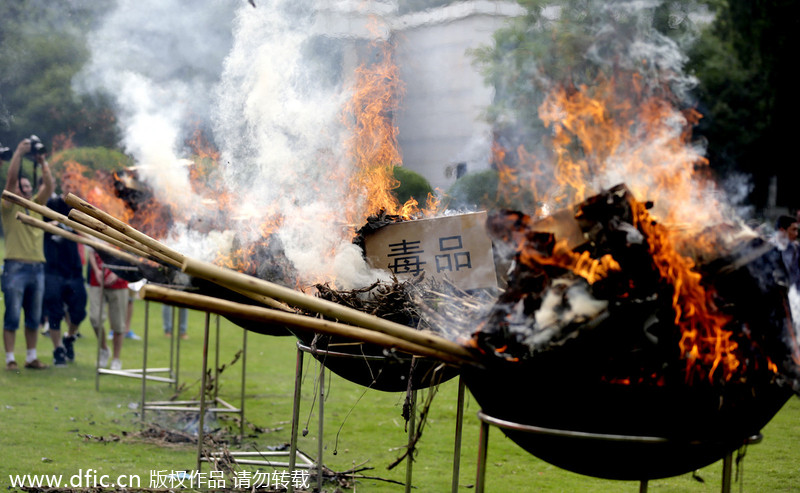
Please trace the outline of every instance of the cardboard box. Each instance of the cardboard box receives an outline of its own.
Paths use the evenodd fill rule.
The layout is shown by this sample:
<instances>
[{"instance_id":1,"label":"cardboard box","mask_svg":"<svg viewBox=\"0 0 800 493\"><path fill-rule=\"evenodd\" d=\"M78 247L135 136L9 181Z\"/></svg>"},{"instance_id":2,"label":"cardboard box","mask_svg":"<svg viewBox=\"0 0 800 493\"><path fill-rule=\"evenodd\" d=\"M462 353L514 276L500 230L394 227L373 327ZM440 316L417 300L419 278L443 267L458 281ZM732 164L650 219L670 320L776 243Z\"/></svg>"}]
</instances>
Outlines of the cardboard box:
<instances>
[{"instance_id":1,"label":"cardboard box","mask_svg":"<svg viewBox=\"0 0 800 493\"><path fill-rule=\"evenodd\" d=\"M388 225L365 237L365 248L367 261L372 267L387 270L402 280L424 271L426 278L448 279L462 289L492 288L497 286L491 241L485 229L487 212L480 212L402 222Z\"/></svg>"}]
</instances>

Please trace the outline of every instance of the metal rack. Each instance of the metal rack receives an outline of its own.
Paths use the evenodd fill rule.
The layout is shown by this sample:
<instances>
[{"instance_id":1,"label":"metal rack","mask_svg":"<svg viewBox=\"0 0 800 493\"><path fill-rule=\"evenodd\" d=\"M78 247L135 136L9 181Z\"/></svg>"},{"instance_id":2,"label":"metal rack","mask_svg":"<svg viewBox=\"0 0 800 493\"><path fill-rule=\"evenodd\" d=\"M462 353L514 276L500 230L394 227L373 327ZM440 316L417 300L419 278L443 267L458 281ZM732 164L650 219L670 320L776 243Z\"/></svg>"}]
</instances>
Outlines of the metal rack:
<instances>
[{"instance_id":1,"label":"metal rack","mask_svg":"<svg viewBox=\"0 0 800 493\"><path fill-rule=\"evenodd\" d=\"M479 440L478 461L475 493L483 493L485 486L487 454L488 450L488 440L490 425L509 430L537 435L545 435L553 437L567 437L572 439L659 445L672 443L669 439L661 437L637 436L592 433L554 429L522 424L496 418L479 411L477 416L481 421ZM721 489L722 493L731 493L733 453L729 451L723 458L722 484ZM757 444L764 438L760 433L744 440L742 445ZM648 480L643 478L640 482L639 493L647 493Z\"/></svg>"},{"instance_id":2,"label":"metal rack","mask_svg":"<svg viewBox=\"0 0 800 493\"><path fill-rule=\"evenodd\" d=\"M353 359L381 362L387 360L386 356L355 354L313 348L298 340L295 379L289 458L290 462L288 466L290 471L296 467L295 458L299 452L297 448L300 400L303 366L303 356L305 352L316 356ZM460 377L459 384L454 449L452 489L453 493L458 490L458 480L460 464L461 440L463 421L464 384ZM325 365L320 362L319 384L318 451L317 459L314 464L317 469L317 492L322 490L324 399L324 381ZM415 424L417 391L412 389L410 419L408 425L408 442L411 447L414 436ZM409 493L412 489L413 459L409 456L406 460L406 471L405 492ZM289 486L289 493L293 492L293 487Z\"/></svg>"},{"instance_id":3,"label":"metal rack","mask_svg":"<svg viewBox=\"0 0 800 493\"><path fill-rule=\"evenodd\" d=\"M146 381L148 380L171 384L177 388L178 376L178 369L173 360L177 361L177 356L180 351L180 346L179 342L176 347L171 343L170 352L170 363L168 367L147 368L147 359L149 336L149 301L145 301L145 317L143 341L143 356L142 367L137 369L131 369L113 370L105 368L100 368L99 363L100 359L101 341L100 337L106 337L98 335L96 361L95 387L99 392L100 384L100 375L107 375L142 379L142 404L144 404L144 396ZM101 295L100 302L100 311L102 315L103 308L103 298ZM158 376L157 373L167 373L169 376Z\"/></svg>"}]
</instances>

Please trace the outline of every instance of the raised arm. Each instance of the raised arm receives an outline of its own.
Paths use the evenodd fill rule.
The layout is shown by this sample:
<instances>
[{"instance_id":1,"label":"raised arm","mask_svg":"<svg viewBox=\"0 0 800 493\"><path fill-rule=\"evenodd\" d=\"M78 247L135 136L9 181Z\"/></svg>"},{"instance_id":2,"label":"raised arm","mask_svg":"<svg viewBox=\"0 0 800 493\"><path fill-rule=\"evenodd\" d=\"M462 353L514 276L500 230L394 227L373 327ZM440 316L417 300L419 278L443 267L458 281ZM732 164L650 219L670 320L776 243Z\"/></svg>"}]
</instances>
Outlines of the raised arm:
<instances>
[{"instance_id":1,"label":"raised arm","mask_svg":"<svg viewBox=\"0 0 800 493\"><path fill-rule=\"evenodd\" d=\"M51 196L55 189L55 185L49 165L44 154L38 154L35 158L37 163L40 165L42 172L42 185L39 190L34 199L34 201L42 205L44 205Z\"/></svg>"},{"instance_id":2,"label":"raised arm","mask_svg":"<svg viewBox=\"0 0 800 493\"><path fill-rule=\"evenodd\" d=\"M18 145L11 159L7 173L7 179L5 189L13 193L18 194L19 192L19 172L21 165L22 157L30 151L31 144L29 139L23 139Z\"/></svg>"}]
</instances>

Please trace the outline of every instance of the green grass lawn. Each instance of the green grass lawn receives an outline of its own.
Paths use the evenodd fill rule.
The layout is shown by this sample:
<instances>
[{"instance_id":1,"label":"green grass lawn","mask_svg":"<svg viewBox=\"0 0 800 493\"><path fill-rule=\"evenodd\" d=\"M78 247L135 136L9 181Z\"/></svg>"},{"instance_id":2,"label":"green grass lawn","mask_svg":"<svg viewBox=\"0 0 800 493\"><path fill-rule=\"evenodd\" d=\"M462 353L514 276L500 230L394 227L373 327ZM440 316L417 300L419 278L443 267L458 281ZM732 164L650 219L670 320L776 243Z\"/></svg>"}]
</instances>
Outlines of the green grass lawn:
<instances>
[{"instance_id":1,"label":"green grass lawn","mask_svg":"<svg viewBox=\"0 0 800 493\"><path fill-rule=\"evenodd\" d=\"M87 319L81 326L82 337L76 342L77 361L65 368L38 371L0 372L0 489L10 489L9 475L62 475L65 479L90 469L98 476L139 475L142 487L150 487L151 471L196 470L196 444L170 445L137 437L144 426L140 417L141 379L101 375L97 391L94 365L96 342ZM405 463L389 471L386 467L400 455L407 438L401 413L404 394L370 390L329 374L325 381L324 464L337 472L364 465L374 468L362 474L403 482L406 477ZM231 449L262 450L289 442L296 355L294 338L248 334L244 418L264 431L249 430L242 444ZM492 492L598 492L639 491L638 482L602 480L570 473L534 458L493 428L490 435L486 490ZM798 491L800 481L800 400L793 397L763 431L763 443L749 447L743 465L743 479L733 487L754 492ZM442 385L436 394L413 469L413 483L417 492L448 492L451 484L457 388L457 378ZM205 314L190 311L189 340L181 343L179 380L183 388L181 399L198 396ZM299 428L308 428L308 435L299 439L299 449L316 458L318 446L318 401L315 397L318 363L306 354ZM469 491L475 482L479 423L476 402L467 394L459 480L461 491ZM650 492L720 492L721 462L697 471L697 480L690 474L649 482ZM149 304L149 367L163 367L169 364L169 340L162 335L160 304ZM243 330L222 318L218 361L228 364L242 345ZM220 378L220 398L239 406L242 360L225 369ZM359 492L403 492L404 486L374 479L360 479L352 490ZM122 360L125 368L141 368L143 341L125 340ZM170 384L150 382L147 387L147 401L168 399L176 391ZM146 302L137 299L132 327L141 336L144 331ZM40 336L39 355L48 364L52 363L50 339ZM146 418L164 424L170 413L147 412ZM24 360L23 340L18 336L16 352L18 360ZM212 337L211 357L213 363L216 346ZM336 486L328 483L324 489L334 491Z\"/></svg>"}]
</instances>

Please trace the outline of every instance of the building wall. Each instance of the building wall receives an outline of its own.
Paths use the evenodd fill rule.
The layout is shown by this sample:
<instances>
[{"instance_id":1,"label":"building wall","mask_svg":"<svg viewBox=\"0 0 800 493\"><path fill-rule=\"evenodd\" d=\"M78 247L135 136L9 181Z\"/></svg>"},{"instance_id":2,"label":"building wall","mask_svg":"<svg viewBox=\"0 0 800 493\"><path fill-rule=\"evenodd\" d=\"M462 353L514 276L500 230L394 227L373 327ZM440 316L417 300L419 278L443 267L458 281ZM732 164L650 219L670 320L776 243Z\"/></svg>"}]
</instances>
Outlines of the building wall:
<instances>
[{"instance_id":1,"label":"building wall","mask_svg":"<svg viewBox=\"0 0 800 493\"><path fill-rule=\"evenodd\" d=\"M510 17L521 13L519 5L506 2L473 1L459 3L426 12L411 14L396 19L392 24L392 36L396 43L395 60L406 89L402 104L395 121L399 131L399 142L403 155L404 166L423 175L433 187L445 191L454 183L459 172L471 172L487 169L490 164L491 128L483 119L483 113L492 100L493 90L485 85L481 76L467 53L469 49L490 43L493 32L504 25Z\"/></svg>"}]
</instances>

